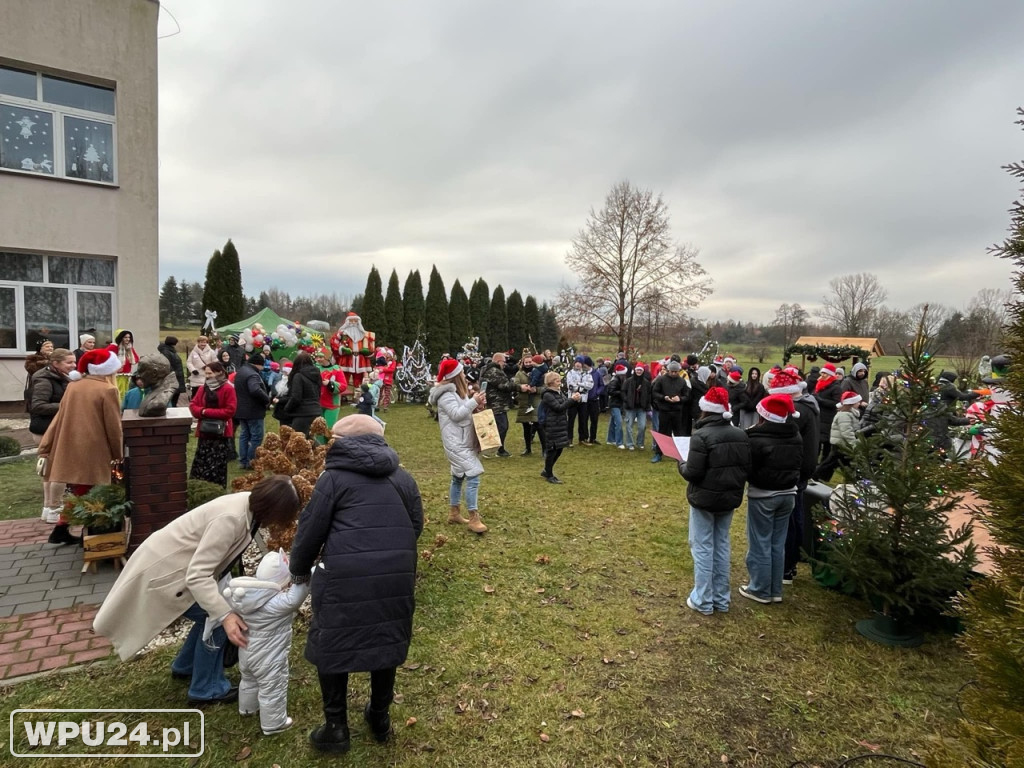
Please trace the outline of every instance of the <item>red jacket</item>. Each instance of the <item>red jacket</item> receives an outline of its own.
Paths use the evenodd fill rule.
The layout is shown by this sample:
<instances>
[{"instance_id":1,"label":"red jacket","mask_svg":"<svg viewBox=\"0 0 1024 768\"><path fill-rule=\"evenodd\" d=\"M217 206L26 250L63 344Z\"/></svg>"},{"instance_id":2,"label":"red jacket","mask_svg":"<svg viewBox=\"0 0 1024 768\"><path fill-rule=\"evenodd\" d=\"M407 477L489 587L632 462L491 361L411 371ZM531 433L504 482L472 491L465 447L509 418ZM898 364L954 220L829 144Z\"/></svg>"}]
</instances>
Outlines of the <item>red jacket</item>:
<instances>
[{"instance_id":1,"label":"red jacket","mask_svg":"<svg viewBox=\"0 0 1024 768\"><path fill-rule=\"evenodd\" d=\"M225 382L216 392L219 407L211 408L206 406L206 398L207 390L205 385L197 389L190 403L190 411L194 417L200 420L204 418L226 420L226 426L225 437L233 437L233 424L232 419L236 411L237 403L236 395L233 385L229 382ZM198 424L195 436L199 437Z\"/></svg>"}]
</instances>

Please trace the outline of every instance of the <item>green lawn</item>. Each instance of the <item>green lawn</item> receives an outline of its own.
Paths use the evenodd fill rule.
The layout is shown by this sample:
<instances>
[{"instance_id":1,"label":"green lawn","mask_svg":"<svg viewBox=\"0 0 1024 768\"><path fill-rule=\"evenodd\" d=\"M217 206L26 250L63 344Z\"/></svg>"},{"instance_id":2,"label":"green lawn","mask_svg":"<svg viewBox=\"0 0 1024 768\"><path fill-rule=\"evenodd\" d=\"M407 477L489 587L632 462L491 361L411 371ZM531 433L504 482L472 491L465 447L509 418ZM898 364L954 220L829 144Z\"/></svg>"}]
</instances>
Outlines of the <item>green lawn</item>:
<instances>
[{"instance_id":1,"label":"green lawn","mask_svg":"<svg viewBox=\"0 0 1024 768\"><path fill-rule=\"evenodd\" d=\"M521 434L513 425L509 447L515 458L486 461L480 508L490 531L481 538L446 523L448 472L436 426L421 406L394 406L386 416L388 438L419 483L429 519L422 537L414 638L408 662L398 675L394 743L383 747L372 743L359 714L368 692L365 674L354 677L350 704L353 745L347 764L407 766L721 766L725 761L738 766L835 765L841 755L860 755L872 747L909 758L917 753L929 764L965 764L956 751L956 692L972 675L952 637L934 634L920 650L899 650L873 645L854 632L853 622L870 614L865 604L818 587L804 569L779 606L749 604L735 590L745 579L744 515L738 512L733 525L733 606L729 614L701 617L684 606L693 575L686 539L684 484L671 462L650 465L649 454L579 446L565 452L558 466L562 487L540 480L541 456L520 458ZM293 649L289 712L296 720L295 730L265 739L254 719L240 719L231 705L207 711L207 753L195 765L228 766L245 747L252 753L239 764L266 767L340 764L310 751L306 735L322 718L315 670L302 658L304 627L297 627ZM30 682L0 690L8 707L184 707L186 690L167 674L173 648L138 660ZM30 462L0 468L6 505L36 515ZM68 761L39 759L36 765L66 765ZM121 765L96 759L89 765Z\"/></svg>"}]
</instances>

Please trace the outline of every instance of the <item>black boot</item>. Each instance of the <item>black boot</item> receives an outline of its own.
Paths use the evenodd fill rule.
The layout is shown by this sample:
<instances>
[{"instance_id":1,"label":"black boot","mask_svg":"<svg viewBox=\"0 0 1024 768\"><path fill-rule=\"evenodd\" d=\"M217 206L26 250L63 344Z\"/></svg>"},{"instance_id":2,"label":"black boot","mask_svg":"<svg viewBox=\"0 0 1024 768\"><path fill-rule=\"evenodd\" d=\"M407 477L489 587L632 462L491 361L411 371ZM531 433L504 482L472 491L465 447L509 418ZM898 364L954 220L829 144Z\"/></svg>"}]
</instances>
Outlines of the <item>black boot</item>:
<instances>
[{"instance_id":1,"label":"black boot","mask_svg":"<svg viewBox=\"0 0 1024 768\"><path fill-rule=\"evenodd\" d=\"M81 538L70 535L69 524L56 524L50 534L48 539L48 543L53 544L60 544L64 545L81 543Z\"/></svg>"},{"instance_id":2,"label":"black boot","mask_svg":"<svg viewBox=\"0 0 1024 768\"><path fill-rule=\"evenodd\" d=\"M344 753L350 750L350 737L348 725L344 723L334 723L328 722L313 730L309 735L309 740L313 747L319 751L329 753Z\"/></svg>"},{"instance_id":3,"label":"black boot","mask_svg":"<svg viewBox=\"0 0 1024 768\"><path fill-rule=\"evenodd\" d=\"M386 742L389 738L391 734L391 721L389 709L379 712L373 710L369 701L368 701L364 710L364 718L368 724L375 740L380 743Z\"/></svg>"}]
</instances>

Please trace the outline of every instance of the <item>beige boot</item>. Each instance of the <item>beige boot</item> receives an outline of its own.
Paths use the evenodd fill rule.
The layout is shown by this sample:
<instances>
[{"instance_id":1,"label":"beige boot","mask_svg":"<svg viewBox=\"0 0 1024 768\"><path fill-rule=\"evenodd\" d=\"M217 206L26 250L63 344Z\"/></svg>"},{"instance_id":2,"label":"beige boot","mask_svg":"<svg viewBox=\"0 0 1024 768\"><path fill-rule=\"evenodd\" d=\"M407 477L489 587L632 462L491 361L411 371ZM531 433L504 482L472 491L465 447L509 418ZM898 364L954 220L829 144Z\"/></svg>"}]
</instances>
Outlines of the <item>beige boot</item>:
<instances>
[{"instance_id":1,"label":"beige boot","mask_svg":"<svg viewBox=\"0 0 1024 768\"><path fill-rule=\"evenodd\" d=\"M460 509L459 505L450 505L450 511L448 519L448 523L453 524L465 524L470 522L460 514Z\"/></svg>"},{"instance_id":2,"label":"beige boot","mask_svg":"<svg viewBox=\"0 0 1024 768\"><path fill-rule=\"evenodd\" d=\"M485 533L489 528L481 521L479 513L477 510L469 510L470 517L468 523L469 530L475 533L480 534Z\"/></svg>"}]
</instances>

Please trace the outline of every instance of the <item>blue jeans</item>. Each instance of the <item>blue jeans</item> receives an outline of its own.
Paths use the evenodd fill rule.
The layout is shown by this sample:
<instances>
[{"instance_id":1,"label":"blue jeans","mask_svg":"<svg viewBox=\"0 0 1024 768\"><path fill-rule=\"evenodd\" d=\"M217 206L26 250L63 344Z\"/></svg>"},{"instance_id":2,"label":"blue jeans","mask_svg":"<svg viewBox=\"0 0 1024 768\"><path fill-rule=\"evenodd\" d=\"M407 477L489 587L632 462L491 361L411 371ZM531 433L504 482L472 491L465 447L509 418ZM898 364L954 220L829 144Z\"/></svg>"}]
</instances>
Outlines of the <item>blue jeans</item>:
<instances>
[{"instance_id":1,"label":"blue jeans","mask_svg":"<svg viewBox=\"0 0 1024 768\"><path fill-rule=\"evenodd\" d=\"M790 517L796 500L794 493L763 498L748 498L747 530L748 546L746 561L749 577L748 591L755 596L763 598L781 597L784 568L786 540Z\"/></svg>"},{"instance_id":2,"label":"blue jeans","mask_svg":"<svg viewBox=\"0 0 1024 768\"><path fill-rule=\"evenodd\" d=\"M262 443L264 436L264 418L258 419L244 419L239 421L239 445L238 449L240 466L247 467L255 457L255 451Z\"/></svg>"},{"instance_id":3,"label":"blue jeans","mask_svg":"<svg viewBox=\"0 0 1024 768\"><path fill-rule=\"evenodd\" d=\"M613 445L623 445L623 427L622 410L618 407L611 407L609 425L606 443Z\"/></svg>"},{"instance_id":4,"label":"blue jeans","mask_svg":"<svg viewBox=\"0 0 1024 768\"><path fill-rule=\"evenodd\" d=\"M210 641L215 648L211 649L203 642L202 637L207 614L196 602L182 614L195 623L171 666L173 672L192 676L188 694L192 699L213 699L225 695L231 687L224 673L223 660L223 652L227 637L223 628L219 627L213 632Z\"/></svg>"},{"instance_id":5,"label":"blue jeans","mask_svg":"<svg viewBox=\"0 0 1024 768\"><path fill-rule=\"evenodd\" d=\"M714 610L728 611L731 597L730 586L730 538L729 531L734 511L717 514L694 508L691 504L689 522L689 543L694 564L695 585L689 597L699 612L710 613Z\"/></svg>"},{"instance_id":6,"label":"blue jeans","mask_svg":"<svg viewBox=\"0 0 1024 768\"><path fill-rule=\"evenodd\" d=\"M465 496L466 508L469 512L478 510L478 491L481 475L477 475L472 477L457 477L452 475L449 493L450 506L459 506L463 487L465 487Z\"/></svg>"},{"instance_id":7,"label":"blue jeans","mask_svg":"<svg viewBox=\"0 0 1024 768\"><path fill-rule=\"evenodd\" d=\"M633 424L638 423L638 430L636 436L636 446L642 450L644 446L644 440L646 425L646 412L638 409L629 409L625 411L624 426L624 442L627 447L632 447L634 444Z\"/></svg>"},{"instance_id":8,"label":"blue jeans","mask_svg":"<svg viewBox=\"0 0 1024 768\"><path fill-rule=\"evenodd\" d=\"M656 432L660 432L660 412L656 409L654 409L649 412L650 414L650 421L652 426L652 430Z\"/></svg>"}]
</instances>

